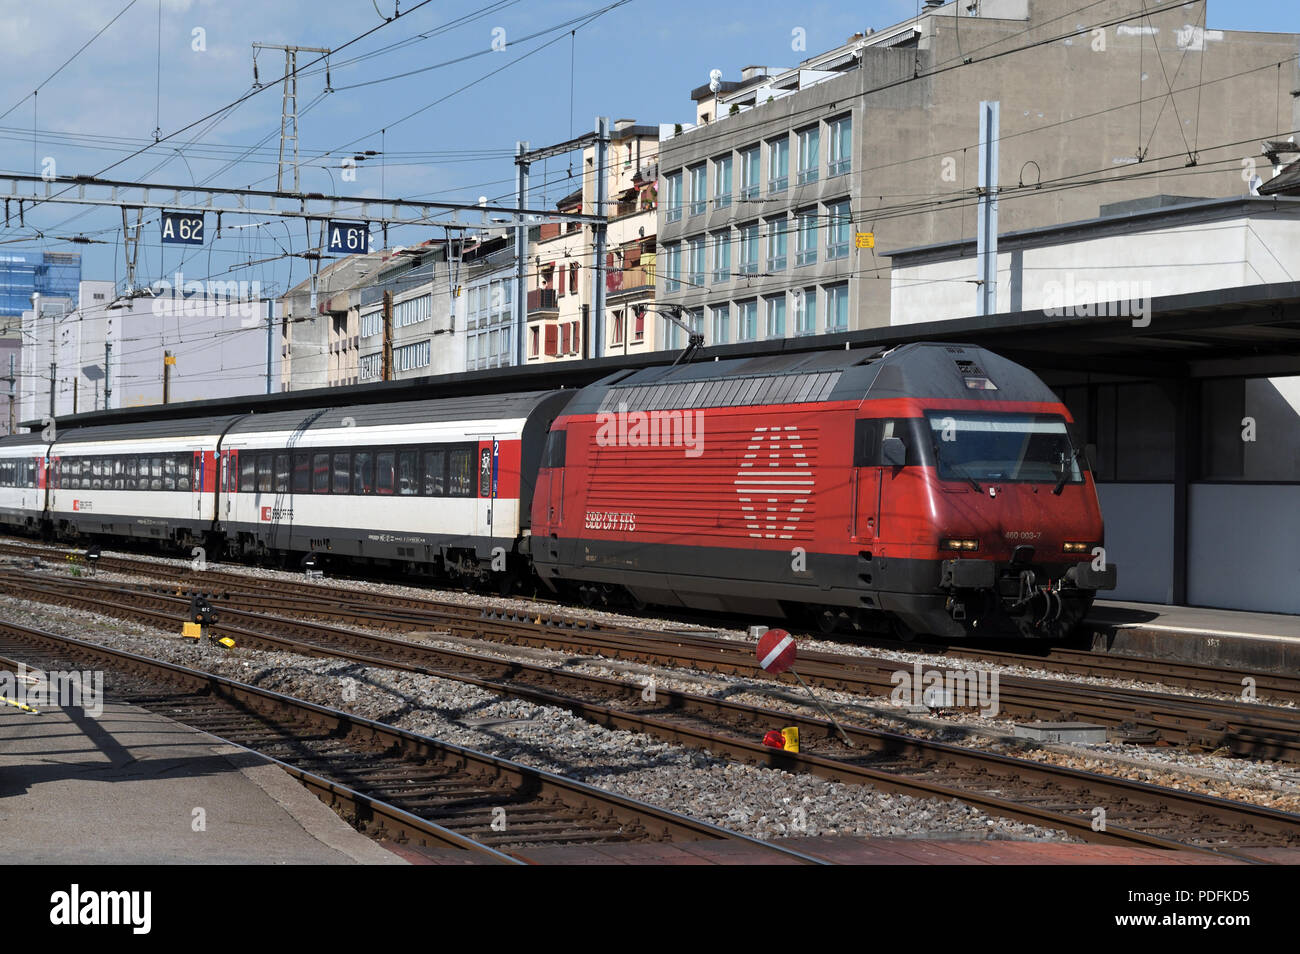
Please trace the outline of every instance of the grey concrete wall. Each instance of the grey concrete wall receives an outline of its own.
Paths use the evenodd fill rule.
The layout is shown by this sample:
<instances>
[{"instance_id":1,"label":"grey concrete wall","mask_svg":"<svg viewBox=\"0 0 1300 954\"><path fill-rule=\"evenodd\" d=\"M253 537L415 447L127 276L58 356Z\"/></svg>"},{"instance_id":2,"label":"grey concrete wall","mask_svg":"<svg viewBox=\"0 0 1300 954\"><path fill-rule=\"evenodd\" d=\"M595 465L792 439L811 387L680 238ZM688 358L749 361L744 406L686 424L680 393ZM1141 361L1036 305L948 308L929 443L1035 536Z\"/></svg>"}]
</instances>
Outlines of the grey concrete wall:
<instances>
[{"instance_id":1,"label":"grey concrete wall","mask_svg":"<svg viewBox=\"0 0 1300 954\"><path fill-rule=\"evenodd\" d=\"M1193 484L1189 489L1189 533L1188 602L1195 605L1278 613L1300 613L1300 588L1295 584L1300 575L1300 538L1297 534L1297 515L1300 511L1300 485L1273 485Z\"/></svg>"},{"instance_id":2,"label":"grey concrete wall","mask_svg":"<svg viewBox=\"0 0 1300 954\"><path fill-rule=\"evenodd\" d=\"M1105 546L1108 560L1118 566L1118 588L1104 595L1113 599L1166 603L1172 601L1173 565L1173 490L1171 484L1128 484L1107 483L1097 486L1105 528Z\"/></svg>"}]
</instances>

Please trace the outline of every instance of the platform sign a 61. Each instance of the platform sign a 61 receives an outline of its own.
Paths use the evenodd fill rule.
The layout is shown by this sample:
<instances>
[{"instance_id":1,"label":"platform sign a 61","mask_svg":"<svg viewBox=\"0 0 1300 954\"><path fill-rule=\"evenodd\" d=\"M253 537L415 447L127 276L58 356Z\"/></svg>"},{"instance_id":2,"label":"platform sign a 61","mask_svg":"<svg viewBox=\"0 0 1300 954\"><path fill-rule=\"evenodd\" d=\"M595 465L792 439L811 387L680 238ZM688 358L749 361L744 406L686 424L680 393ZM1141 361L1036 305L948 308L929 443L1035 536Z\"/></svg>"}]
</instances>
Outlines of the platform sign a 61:
<instances>
[{"instance_id":1,"label":"platform sign a 61","mask_svg":"<svg viewBox=\"0 0 1300 954\"><path fill-rule=\"evenodd\" d=\"M369 226L365 223L355 223L330 220L328 224L328 252L334 254L354 254L369 252Z\"/></svg>"}]
</instances>

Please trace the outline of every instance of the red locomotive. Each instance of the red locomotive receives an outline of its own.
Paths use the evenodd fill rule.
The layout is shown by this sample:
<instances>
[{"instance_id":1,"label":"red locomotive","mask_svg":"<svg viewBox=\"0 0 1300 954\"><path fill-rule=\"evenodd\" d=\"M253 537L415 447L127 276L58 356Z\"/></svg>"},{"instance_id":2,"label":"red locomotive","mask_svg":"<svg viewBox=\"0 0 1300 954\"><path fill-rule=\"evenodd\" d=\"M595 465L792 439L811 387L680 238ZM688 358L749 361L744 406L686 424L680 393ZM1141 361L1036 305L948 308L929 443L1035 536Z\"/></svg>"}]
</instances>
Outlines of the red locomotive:
<instances>
[{"instance_id":1,"label":"red locomotive","mask_svg":"<svg viewBox=\"0 0 1300 954\"><path fill-rule=\"evenodd\" d=\"M1068 411L1032 372L978 347L926 343L880 352L831 352L711 362L618 373L581 391L552 426L532 506L532 558L539 576L554 588L576 587L588 600L626 590L636 601L753 614L817 615L823 627L894 625L901 634L1063 636L1086 614L1097 590L1115 586L1115 566L1106 561L1097 493Z\"/></svg>"}]
</instances>

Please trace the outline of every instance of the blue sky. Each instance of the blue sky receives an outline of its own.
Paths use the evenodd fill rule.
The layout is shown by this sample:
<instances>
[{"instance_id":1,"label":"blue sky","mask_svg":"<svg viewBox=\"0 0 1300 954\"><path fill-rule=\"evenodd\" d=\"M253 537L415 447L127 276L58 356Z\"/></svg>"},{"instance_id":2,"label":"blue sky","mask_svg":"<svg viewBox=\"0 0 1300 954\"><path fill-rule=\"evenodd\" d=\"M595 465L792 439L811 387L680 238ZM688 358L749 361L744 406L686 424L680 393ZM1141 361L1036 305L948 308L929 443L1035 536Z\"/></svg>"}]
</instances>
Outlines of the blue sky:
<instances>
[{"instance_id":1,"label":"blue sky","mask_svg":"<svg viewBox=\"0 0 1300 954\"><path fill-rule=\"evenodd\" d=\"M684 0L628 0L570 33L569 23L618 0L439 0L398 19L331 58L332 93L324 93L324 73L303 69L299 87L303 190L473 201L480 195L507 202L512 189L511 155L516 140L550 144L591 129L596 114L654 124L693 120L689 90L707 82L712 67L735 79L743 65L792 66L800 57L838 45L859 29L885 27L916 12L916 0L866 0L860 3L751 0L708 5ZM259 78L269 86L208 129L206 123L104 171L153 139L155 128L171 133L249 92L253 78L252 42L337 47L392 15L394 0L139 0L31 98L31 91L126 7L130 0L52 0L43 4L2 0L0 15L7 65L0 83L0 139L0 169L35 173L49 156L60 174L92 174L162 182L274 187L284 54L265 50L258 57ZM0 230L1 248L81 249L85 278L122 278L119 213L62 207L40 209L28 219L43 235L11 227ZM228 273L227 269L306 245L301 229L279 224L233 231L183 261L187 277L246 278L280 290L306 276L304 262L270 262ZM1300 33L1300 5L1293 0L1210 1L1209 28ZM181 252L159 246L155 224L141 250L141 278L146 282L170 273L181 263ZM548 178L551 201L570 190L568 159L552 159L533 173ZM362 163L354 183L341 182L340 158L368 148L384 154ZM59 240L82 233L109 244L71 246ZM794 29L805 30L808 54L791 51ZM390 245L418 241L427 233L390 235ZM425 71L386 82L358 85L412 70ZM420 0L400 0L400 9L410 12Z\"/></svg>"}]
</instances>

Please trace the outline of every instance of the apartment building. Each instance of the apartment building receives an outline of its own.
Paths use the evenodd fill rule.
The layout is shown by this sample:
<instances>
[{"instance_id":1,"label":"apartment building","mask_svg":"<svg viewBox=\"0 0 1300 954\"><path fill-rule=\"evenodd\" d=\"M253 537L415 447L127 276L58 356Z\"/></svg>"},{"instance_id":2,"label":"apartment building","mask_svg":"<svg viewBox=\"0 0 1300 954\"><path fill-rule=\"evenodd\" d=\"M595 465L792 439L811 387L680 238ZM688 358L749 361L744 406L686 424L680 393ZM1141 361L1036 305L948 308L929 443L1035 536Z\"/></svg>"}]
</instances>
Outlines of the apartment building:
<instances>
[{"instance_id":1,"label":"apartment building","mask_svg":"<svg viewBox=\"0 0 1300 954\"><path fill-rule=\"evenodd\" d=\"M528 275L526 360L530 363L586 358L598 354L633 354L669 346L662 320L637 309L654 303L655 279L659 128L626 119L616 121L612 130L607 173L608 221L605 258L605 314L602 322L591 320L595 247L593 228L573 223L547 223L532 230L527 268ZM581 186L555 204L558 212L596 214L596 148L589 145L583 152ZM597 348L594 335L602 336Z\"/></svg>"},{"instance_id":2,"label":"apartment building","mask_svg":"<svg viewBox=\"0 0 1300 954\"><path fill-rule=\"evenodd\" d=\"M999 228L1019 231L1095 216L1098 206L1163 192L1220 198L1246 194L1261 140L1280 138L1300 124L1297 35L1207 30L1205 3L1104 0L1081 9L1077 0L929 0L918 15L888 28L856 34L844 44L787 68L745 67L739 79L694 88L695 121L666 128L660 146L659 299L696 315L710 344L878 327L891 323L890 269L883 251L958 240L974 232L978 193L979 102L1000 101ZM973 315L977 299L974 285L968 291Z\"/></svg>"}]
</instances>

